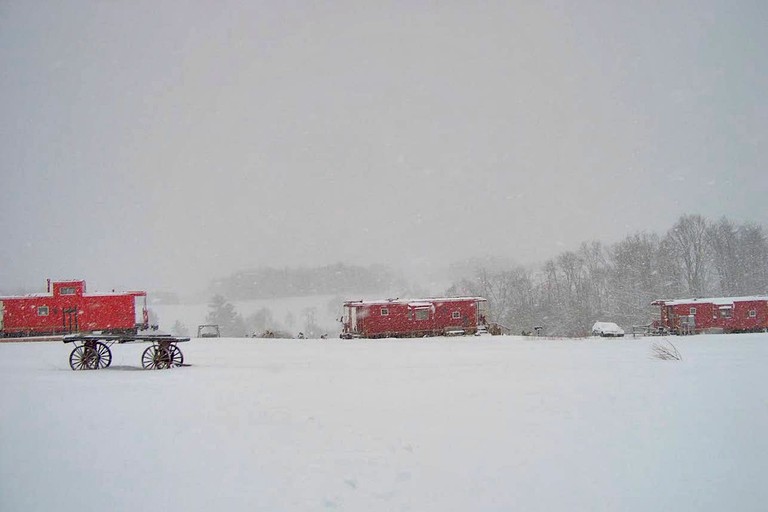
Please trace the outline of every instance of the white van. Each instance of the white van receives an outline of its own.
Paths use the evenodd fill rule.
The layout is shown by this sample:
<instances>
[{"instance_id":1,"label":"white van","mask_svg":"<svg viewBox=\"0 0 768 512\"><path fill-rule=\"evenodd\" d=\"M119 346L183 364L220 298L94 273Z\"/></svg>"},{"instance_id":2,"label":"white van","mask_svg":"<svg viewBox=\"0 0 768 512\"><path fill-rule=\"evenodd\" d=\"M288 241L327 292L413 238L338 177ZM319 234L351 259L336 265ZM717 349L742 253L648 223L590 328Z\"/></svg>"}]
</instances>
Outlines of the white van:
<instances>
[{"instance_id":1,"label":"white van","mask_svg":"<svg viewBox=\"0 0 768 512\"><path fill-rule=\"evenodd\" d=\"M611 337L623 337L625 333L623 329L616 324L611 322L596 322L592 328L592 336Z\"/></svg>"}]
</instances>

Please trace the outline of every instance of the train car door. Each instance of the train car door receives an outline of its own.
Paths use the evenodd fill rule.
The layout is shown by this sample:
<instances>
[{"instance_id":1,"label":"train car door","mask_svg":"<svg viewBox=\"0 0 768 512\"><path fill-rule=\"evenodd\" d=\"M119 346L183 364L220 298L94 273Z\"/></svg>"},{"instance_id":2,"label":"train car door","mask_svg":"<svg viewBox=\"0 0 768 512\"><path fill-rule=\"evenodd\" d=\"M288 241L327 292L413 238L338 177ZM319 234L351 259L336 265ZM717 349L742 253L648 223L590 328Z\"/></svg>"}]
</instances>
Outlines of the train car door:
<instances>
[{"instance_id":1,"label":"train car door","mask_svg":"<svg viewBox=\"0 0 768 512\"><path fill-rule=\"evenodd\" d=\"M358 329L357 320L357 308L352 305L344 305L342 316L340 319L342 323L342 338L347 336L351 337L357 334Z\"/></svg>"},{"instance_id":2,"label":"train car door","mask_svg":"<svg viewBox=\"0 0 768 512\"><path fill-rule=\"evenodd\" d=\"M681 325L681 334L694 334L696 329L696 324L695 315L680 315Z\"/></svg>"},{"instance_id":3,"label":"train car door","mask_svg":"<svg viewBox=\"0 0 768 512\"><path fill-rule=\"evenodd\" d=\"M488 302L484 300L476 301L476 317L478 326L486 326L488 322Z\"/></svg>"},{"instance_id":4,"label":"train car door","mask_svg":"<svg viewBox=\"0 0 768 512\"><path fill-rule=\"evenodd\" d=\"M62 325L64 332L70 333L74 333L79 331L78 313L78 309L75 305L75 307L65 308L62 309Z\"/></svg>"},{"instance_id":5,"label":"train car door","mask_svg":"<svg viewBox=\"0 0 768 512\"><path fill-rule=\"evenodd\" d=\"M357 307L348 307L348 313L347 317L349 322L349 333L358 333L357 316Z\"/></svg>"},{"instance_id":6,"label":"train car door","mask_svg":"<svg viewBox=\"0 0 768 512\"><path fill-rule=\"evenodd\" d=\"M2 301L0 301L0 331L3 331L4 327L4 305Z\"/></svg>"},{"instance_id":7,"label":"train car door","mask_svg":"<svg viewBox=\"0 0 768 512\"><path fill-rule=\"evenodd\" d=\"M149 328L147 304L146 299L146 295L135 295L134 298L134 321L136 326L141 326L142 329L146 329Z\"/></svg>"}]
</instances>

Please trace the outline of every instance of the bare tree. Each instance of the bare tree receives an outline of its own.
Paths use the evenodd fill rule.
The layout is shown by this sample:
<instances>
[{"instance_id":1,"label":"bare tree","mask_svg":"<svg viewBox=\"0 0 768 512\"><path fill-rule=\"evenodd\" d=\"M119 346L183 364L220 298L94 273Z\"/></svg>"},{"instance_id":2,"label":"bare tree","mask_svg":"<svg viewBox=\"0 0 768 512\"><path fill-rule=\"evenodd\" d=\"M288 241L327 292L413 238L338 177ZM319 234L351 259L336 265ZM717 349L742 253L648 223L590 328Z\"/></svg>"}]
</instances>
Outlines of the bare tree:
<instances>
[{"instance_id":1,"label":"bare tree","mask_svg":"<svg viewBox=\"0 0 768 512\"><path fill-rule=\"evenodd\" d=\"M587 321L591 324L604 314L606 305L608 281L608 267L606 250L600 241L594 241L589 243L583 243L580 248L579 252L584 262L585 279L582 281L586 284L585 294L590 305Z\"/></svg>"},{"instance_id":2,"label":"bare tree","mask_svg":"<svg viewBox=\"0 0 768 512\"><path fill-rule=\"evenodd\" d=\"M658 270L658 257L660 242L658 236L645 233L639 233L628 236L609 250L608 307L610 317L623 325L634 325L645 324L652 313L650 303L655 299L662 298L662 282L661 274Z\"/></svg>"},{"instance_id":3,"label":"bare tree","mask_svg":"<svg viewBox=\"0 0 768 512\"><path fill-rule=\"evenodd\" d=\"M534 278L532 272L524 267L518 266L508 270L490 270L483 266L475 268L475 274L473 279L463 279L448 289L447 295L478 295L488 299L490 320L507 328L512 332L530 331L538 321L536 312L539 292L534 284Z\"/></svg>"},{"instance_id":4,"label":"bare tree","mask_svg":"<svg viewBox=\"0 0 768 512\"><path fill-rule=\"evenodd\" d=\"M709 247L707 240L708 224L704 217L697 215L683 215L667 234L666 239L674 257L681 270L687 286L687 292L697 298L705 294L706 286L707 269L709 260Z\"/></svg>"},{"instance_id":5,"label":"bare tree","mask_svg":"<svg viewBox=\"0 0 768 512\"><path fill-rule=\"evenodd\" d=\"M724 295L737 295L742 287L738 254L739 250L738 230L734 224L725 217L716 223L709 226L707 230L707 241L710 246L713 266L717 276L718 284L718 293Z\"/></svg>"},{"instance_id":6,"label":"bare tree","mask_svg":"<svg viewBox=\"0 0 768 512\"><path fill-rule=\"evenodd\" d=\"M737 255L738 265L735 272L740 278L740 293L745 295L758 294L768 294L768 240L762 227L754 224L747 224L739 228L738 235L738 246Z\"/></svg>"}]
</instances>

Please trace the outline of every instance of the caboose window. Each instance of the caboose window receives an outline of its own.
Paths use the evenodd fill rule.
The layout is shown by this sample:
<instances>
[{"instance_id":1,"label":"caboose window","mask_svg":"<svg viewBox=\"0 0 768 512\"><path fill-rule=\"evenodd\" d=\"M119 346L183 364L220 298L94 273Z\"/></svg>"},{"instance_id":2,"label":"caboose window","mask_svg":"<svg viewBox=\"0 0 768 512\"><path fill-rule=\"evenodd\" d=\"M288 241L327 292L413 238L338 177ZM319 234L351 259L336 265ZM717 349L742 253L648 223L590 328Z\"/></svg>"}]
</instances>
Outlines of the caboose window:
<instances>
[{"instance_id":1,"label":"caboose window","mask_svg":"<svg viewBox=\"0 0 768 512\"><path fill-rule=\"evenodd\" d=\"M723 318L731 318L731 310L729 309L721 309L720 312L720 316Z\"/></svg>"},{"instance_id":2,"label":"caboose window","mask_svg":"<svg viewBox=\"0 0 768 512\"><path fill-rule=\"evenodd\" d=\"M749 313L749 318L756 318L756 310L750 310Z\"/></svg>"},{"instance_id":3,"label":"caboose window","mask_svg":"<svg viewBox=\"0 0 768 512\"><path fill-rule=\"evenodd\" d=\"M63 295L75 295L76 293L76 288L74 287L64 287L60 288L60 294Z\"/></svg>"},{"instance_id":4,"label":"caboose window","mask_svg":"<svg viewBox=\"0 0 768 512\"><path fill-rule=\"evenodd\" d=\"M40 316L48 316L49 314L49 307L47 306L41 306L37 308L37 315Z\"/></svg>"},{"instance_id":5,"label":"caboose window","mask_svg":"<svg viewBox=\"0 0 768 512\"><path fill-rule=\"evenodd\" d=\"M696 309L695 307L691 307L689 311L689 314L692 315L696 315Z\"/></svg>"},{"instance_id":6,"label":"caboose window","mask_svg":"<svg viewBox=\"0 0 768 512\"><path fill-rule=\"evenodd\" d=\"M456 311L452 312L452 318L455 319L459 319L461 318L461 314L459 311Z\"/></svg>"},{"instance_id":7,"label":"caboose window","mask_svg":"<svg viewBox=\"0 0 768 512\"><path fill-rule=\"evenodd\" d=\"M389 313L388 308L381 308L381 316L388 316Z\"/></svg>"},{"instance_id":8,"label":"caboose window","mask_svg":"<svg viewBox=\"0 0 768 512\"><path fill-rule=\"evenodd\" d=\"M427 320L429 317L429 310L427 309L417 309L415 312L415 316L416 320Z\"/></svg>"}]
</instances>

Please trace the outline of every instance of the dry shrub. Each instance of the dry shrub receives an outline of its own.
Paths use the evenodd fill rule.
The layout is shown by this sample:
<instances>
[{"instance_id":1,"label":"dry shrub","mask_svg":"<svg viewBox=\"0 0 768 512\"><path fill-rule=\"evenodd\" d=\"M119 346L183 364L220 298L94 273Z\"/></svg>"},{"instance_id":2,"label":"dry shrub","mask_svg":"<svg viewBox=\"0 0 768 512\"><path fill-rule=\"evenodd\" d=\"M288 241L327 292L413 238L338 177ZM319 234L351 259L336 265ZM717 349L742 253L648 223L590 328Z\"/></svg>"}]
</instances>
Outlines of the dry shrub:
<instances>
[{"instance_id":1,"label":"dry shrub","mask_svg":"<svg viewBox=\"0 0 768 512\"><path fill-rule=\"evenodd\" d=\"M663 343L655 342L650 346L653 352L652 358L662 360L673 360L680 361L682 360L682 356L676 347L669 340L665 339Z\"/></svg>"}]
</instances>

